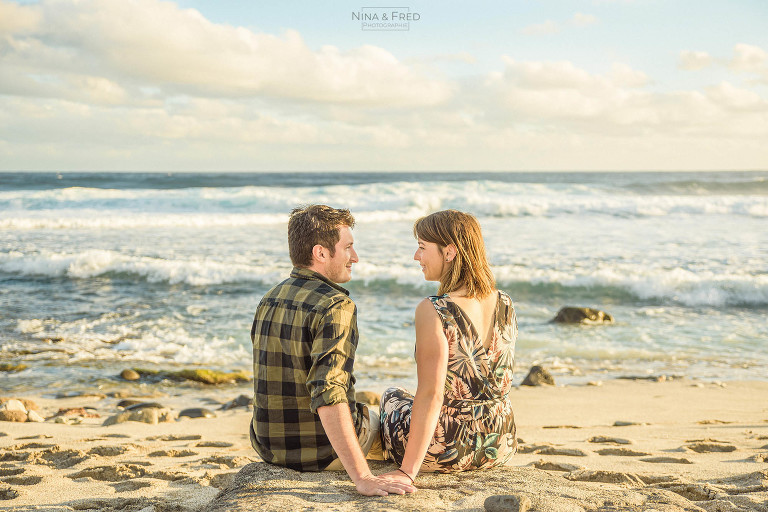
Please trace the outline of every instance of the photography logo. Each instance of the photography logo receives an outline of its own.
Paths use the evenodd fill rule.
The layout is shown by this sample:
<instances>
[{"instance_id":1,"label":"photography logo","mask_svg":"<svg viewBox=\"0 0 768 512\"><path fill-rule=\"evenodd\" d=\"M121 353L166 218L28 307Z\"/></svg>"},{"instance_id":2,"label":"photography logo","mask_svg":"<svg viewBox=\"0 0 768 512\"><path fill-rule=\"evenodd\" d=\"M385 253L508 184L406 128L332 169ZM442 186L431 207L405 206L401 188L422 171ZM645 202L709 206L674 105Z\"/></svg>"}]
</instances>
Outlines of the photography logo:
<instances>
[{"instance_id":1,"label":"photography logo","mask_svg":"<svg viewBox=\"0 0 768 512\"><path fill-rule=\"evenodd\" d=\"M409 7L362 7L360 11L352 12L352 21L361 21L361 29L364 31L409 31L411 22L419 21L421 17L419 13L411 11Z\"/></svg>"}]
</instances>

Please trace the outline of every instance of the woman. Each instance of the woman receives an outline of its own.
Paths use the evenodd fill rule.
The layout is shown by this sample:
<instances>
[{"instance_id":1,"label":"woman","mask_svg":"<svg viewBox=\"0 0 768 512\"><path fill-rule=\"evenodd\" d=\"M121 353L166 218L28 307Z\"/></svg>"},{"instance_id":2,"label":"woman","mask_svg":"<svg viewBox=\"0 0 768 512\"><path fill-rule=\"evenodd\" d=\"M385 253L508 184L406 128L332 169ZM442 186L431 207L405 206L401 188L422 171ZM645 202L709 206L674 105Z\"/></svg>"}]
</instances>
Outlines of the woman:
<instances>
[{"instance_id":1,"label":"woman","mask_svg":"<svg viewBox=\"0 0 768 512\"><path fill-rule=\"evenodd\" d=\"M381 399L381 431L385 455L399 464L399 468L385 476L412 484L419 471L448 472L491 467L504 464L517 451L516 428L509 394L513 369L517 324L515 312L509 295L495 289L495 281L488 263L479 223L472 215L447 209L419 219L413 227L419 245L413 258L420 263L426 280L440 282L438 295L426 298L417 306L415 320L418 387L415 396L400 388L387 389Z\"/></svg>"}]
</instances>

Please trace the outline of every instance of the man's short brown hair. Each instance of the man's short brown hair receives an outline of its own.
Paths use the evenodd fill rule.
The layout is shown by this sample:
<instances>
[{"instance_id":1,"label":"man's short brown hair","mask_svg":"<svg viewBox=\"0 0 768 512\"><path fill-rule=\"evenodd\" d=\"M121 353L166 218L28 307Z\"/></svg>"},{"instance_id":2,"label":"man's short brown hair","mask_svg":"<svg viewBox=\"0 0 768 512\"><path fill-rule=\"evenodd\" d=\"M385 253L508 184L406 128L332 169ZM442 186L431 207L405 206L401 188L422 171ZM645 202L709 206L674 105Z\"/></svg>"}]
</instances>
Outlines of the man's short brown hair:
<instances>
[{"instance_id":1,"label":"man's short brown hair","mask_svg":"<svg viewBox=\"0 0 768 512\"><path fill-rule=\"evenodd\" d=\"M294 266L306 268L312 265L312 251L314 246L318 244L328 249L333 257L335 253L335 246L340 239L339 227L343 226L354 227L355 221L348 209L336 209L326 205L310 205L294 208L291 213L288 225L288 241L290 258Z\"/></svg>"}]
</instances>

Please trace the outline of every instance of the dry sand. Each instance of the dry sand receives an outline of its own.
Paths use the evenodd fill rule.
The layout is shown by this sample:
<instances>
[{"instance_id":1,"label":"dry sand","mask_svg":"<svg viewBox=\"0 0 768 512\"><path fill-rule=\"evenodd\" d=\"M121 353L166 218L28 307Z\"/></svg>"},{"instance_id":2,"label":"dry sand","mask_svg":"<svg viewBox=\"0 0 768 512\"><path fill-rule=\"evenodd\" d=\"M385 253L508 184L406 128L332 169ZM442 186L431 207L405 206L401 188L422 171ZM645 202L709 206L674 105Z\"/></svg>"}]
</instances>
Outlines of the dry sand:
<instances>
[{"instance_id":1,"label":"dry sand","mask_svg":"<svg viewBox=\"0 0 768 512\"><path fill-rule=\"evenodd\" d=\"M303 475L262 464L249 465L238 482L233 477L249 463L259 461L248 440L249 407L218 411L218 405L250 391L248 386L186 391L176 395L149 398L177 411L189 407L205 407L217 413L215 418L185 419L153 425L134 421L103 427L104 418L117 413L118 398L93 396L60 399L26 396L41 406L44 418L52 417L60 408L93 407L99 418L83 418L80 424L0 422L0 510L225 510L239 508L327 510L483 510L486 497L496 494L511 494L531 502L532 510L768 510L768 382L701 383L683 380L661 382L617 380L594 386L517 388L513 393L520 446L511 468L450 475L422 475L416 480L422 491L410 497L361 498L343 473ZM280 482L254 492L253 482L260 479ZM375 473L392 469L387 464L373 464ZM328 485L337 490L327 494Z\"/></svg>"}]
</instances>

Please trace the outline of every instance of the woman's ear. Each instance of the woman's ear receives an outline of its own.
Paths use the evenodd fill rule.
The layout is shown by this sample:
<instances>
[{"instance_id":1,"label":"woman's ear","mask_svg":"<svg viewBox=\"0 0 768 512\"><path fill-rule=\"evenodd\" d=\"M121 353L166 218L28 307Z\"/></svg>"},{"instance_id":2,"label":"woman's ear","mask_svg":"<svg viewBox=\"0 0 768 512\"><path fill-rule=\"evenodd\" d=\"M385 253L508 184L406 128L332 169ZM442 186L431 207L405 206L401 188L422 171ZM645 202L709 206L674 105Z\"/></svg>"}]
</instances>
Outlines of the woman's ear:
<instances>
[{"instance_id":1,"label":"woman's ear","mask_svg":"<svg viewBox=\"0 0 768 512\"><path fill-rule=\"evenodd\" d=\"M447 262L451 262L456 256L457 252L456 248L453 244L449 244L444 250L445 260Z\"/></svg>"}]
</instances>

